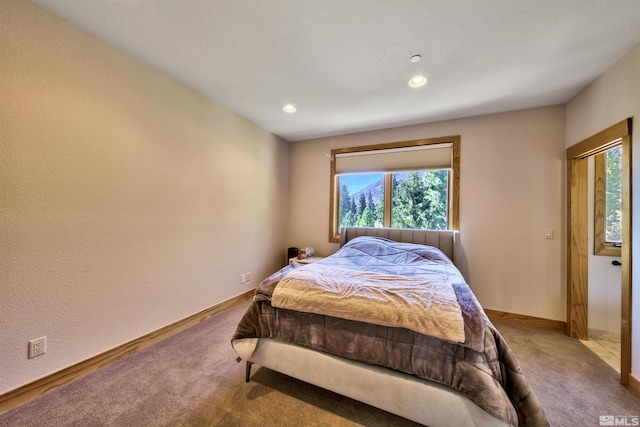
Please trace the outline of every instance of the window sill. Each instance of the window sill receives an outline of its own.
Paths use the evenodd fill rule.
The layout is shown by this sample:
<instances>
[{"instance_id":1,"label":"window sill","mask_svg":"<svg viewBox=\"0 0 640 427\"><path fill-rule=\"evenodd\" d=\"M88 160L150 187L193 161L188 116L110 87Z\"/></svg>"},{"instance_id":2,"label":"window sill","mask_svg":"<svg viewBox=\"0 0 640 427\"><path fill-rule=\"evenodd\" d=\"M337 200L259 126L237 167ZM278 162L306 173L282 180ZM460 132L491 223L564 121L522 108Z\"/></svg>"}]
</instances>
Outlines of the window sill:
<instances>
[{"instance_id":1,"label":"window sill","mask_svg":"<svg viewBox=\"0 0 640 427\"><path fill-rule=\"evenodd\" d=\"M595 249L594 251L594 255L599 256L611 256L620 257L621 255L621 249L620 247L616 247L612 245L608 245L604 247L599 249Z\"/></svg>"}]
</instances>

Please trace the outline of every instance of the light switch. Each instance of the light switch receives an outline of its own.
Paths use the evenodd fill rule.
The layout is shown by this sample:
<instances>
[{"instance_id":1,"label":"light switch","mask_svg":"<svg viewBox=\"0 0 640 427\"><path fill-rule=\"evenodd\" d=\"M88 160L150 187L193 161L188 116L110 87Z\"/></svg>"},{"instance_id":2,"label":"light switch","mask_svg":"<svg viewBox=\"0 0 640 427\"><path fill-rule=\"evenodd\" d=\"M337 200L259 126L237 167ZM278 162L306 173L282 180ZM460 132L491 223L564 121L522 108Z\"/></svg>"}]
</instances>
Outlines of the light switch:
<instances>
[{"instance_id":1,"label":"light switch","mask_svg":"<svg viewBox=\"0 0 640 427\"><path fill-rule=\"evenodd\" d=\"M544 232L544 238L547 239L553 239L554 230L551 228L546 228Z\"/></svg>"}]
</instances>

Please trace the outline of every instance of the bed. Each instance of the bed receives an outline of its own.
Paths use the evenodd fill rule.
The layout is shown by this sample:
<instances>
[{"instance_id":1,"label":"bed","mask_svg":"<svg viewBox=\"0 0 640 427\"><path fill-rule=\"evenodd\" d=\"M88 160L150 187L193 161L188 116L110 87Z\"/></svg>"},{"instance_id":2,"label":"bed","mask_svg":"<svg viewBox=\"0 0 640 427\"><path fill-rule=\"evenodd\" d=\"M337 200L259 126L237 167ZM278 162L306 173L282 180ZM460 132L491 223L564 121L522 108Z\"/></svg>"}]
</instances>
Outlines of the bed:
<instances>
[{"instance_id":1,"label":"bed","mask_svg":"<svg viewBox=\"0 0 640 427\"><path fill-rule=\"evenodd\" d=\"M231 342L239 360L246 360L246 380L250 381L251 365L256 364L332 391L428 426L547 426L548 422L542 408L527 383L511 350L487 317L454 262L457 258L457 232L353 227L341 230L340 248L336 253L313 264L303 265L292 263L260 282L252 303L238 325Z\"/></svg>"}]
</instances>

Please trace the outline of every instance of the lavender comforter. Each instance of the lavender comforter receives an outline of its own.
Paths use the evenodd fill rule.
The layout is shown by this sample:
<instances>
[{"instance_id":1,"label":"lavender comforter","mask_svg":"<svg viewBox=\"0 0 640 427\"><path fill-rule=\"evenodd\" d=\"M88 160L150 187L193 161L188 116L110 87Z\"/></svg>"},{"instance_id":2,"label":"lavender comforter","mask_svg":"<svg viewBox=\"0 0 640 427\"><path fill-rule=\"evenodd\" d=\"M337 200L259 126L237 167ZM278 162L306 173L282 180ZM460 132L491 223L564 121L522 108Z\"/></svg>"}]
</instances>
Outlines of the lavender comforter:
<instances>
[{"instance_id":1,"label":"lavender comforter","mask_svg":"<svg viewBox=\"0 0 640 427\"><path fill-rule=\"evenodd\" d=\"M486 316L480 305L456 267L441 251L433 247L395 242L383 238L366 236L353 239L333 255L317 263L353 270L419 277L451 283L462 312L465 336L464 343L450 342L403 328L383 326L317 314L274 308L270 302L272 294L281 279L293 269L306 267L298 265L287 266L267 278L258 286L253 302L238 325L232 341L248 338L268 338L300 345L354 360L382 366L449 386L461 392L477 405L496 418L512 426L548 426L548 421L537 399L529 387L510 348Z\"/></svg>"}]
</instances>

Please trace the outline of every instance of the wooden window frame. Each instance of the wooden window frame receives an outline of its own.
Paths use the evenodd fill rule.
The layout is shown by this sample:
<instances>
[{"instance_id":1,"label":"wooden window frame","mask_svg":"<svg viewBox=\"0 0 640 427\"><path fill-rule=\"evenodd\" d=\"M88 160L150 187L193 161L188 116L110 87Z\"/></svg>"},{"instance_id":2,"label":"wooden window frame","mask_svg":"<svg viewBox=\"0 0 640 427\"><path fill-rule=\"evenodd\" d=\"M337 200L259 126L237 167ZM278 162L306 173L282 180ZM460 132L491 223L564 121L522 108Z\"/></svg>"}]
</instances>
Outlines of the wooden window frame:
<instances>
[{"instance_id":1,"label":"wooden window frame","mask_svg":"<svg viewBox=\"0 0 640 427\"><path fill-rule=\"evenodd\" d=\"M337 154L411 147L441 144L451 144L452 148L452 154L449 184L448 229L453 230L458 230L459 224L460 157L460 135L443 137L372 145L335 149L331 150L330 175L330 201L329 224L329 242L338 243L340 238L338 227L338 215L339 205L335 198L338 193L335 169L335 159ZM390 197L391 186L385 181L385 198ZM385 206L385 218L390 218L390 214Z\"/></svg>"},{"instance_id":2,"label":"wooden window frame","mask_svg":"<svg viewBox=\"0 0 640 427\"><path fill-rule=\"evenodd\" d=\"M621 246L616 246L612 243L606 242L605 234L606 223L605 219L606 201L606 152L594 155L594 251L594 255L603 256L610 256L621 257ZM618 145L611 147L614 148Z\"/></svg>"}]
</instances>

